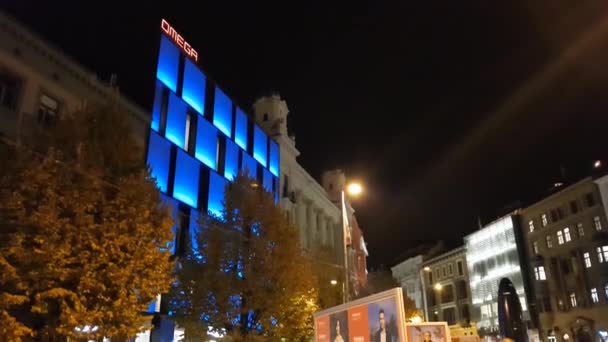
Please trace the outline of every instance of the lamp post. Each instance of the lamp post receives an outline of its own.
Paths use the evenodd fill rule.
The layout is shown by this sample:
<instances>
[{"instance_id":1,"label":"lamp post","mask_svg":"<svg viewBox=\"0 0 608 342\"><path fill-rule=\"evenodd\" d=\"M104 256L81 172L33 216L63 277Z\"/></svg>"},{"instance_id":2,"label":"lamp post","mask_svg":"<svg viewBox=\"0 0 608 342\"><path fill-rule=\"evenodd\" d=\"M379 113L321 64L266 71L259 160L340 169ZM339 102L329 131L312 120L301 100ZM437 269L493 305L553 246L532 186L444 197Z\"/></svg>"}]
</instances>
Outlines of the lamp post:
<instances>
[{"instance_id":1,"label":"lamp post","mask_svg":"<svg viewBox=\"0 0 608 342\"><path fill-rule=\"evenodd\" d=\"M345 276L343 285L344 297L344 304L350 300L350 276L349 267L348 244L347 237L350 237L351 227L348 218L348 213L346 203L346 193L352 196L357 196L361 194L363 190L362 186L358 183L349 183L341 192L341 208L342 214L343 236L344 267L345 272Z\"/></svg>"}]
</instances>

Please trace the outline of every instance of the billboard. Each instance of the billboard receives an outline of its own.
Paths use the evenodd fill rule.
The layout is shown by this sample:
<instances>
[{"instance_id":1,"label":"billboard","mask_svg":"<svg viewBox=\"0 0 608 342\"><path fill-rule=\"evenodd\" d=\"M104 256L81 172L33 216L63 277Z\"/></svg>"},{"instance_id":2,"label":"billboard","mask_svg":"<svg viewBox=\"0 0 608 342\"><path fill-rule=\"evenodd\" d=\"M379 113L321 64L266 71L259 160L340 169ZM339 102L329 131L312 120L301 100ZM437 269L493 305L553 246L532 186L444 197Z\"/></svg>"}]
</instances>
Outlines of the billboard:
<instances>
[{"instance_id":1,"label":"billboard","mask_svg":"<svg viewBox=\"0 0 608 342\"><path fill-rule=\"evenodd\" d=\"M449 329L446 322L429 322L427 323L408 323L405 328L408 342L452 342Z\"/></svg>"},{"instance_id":2,"label":"billboard","mask_svg":"<svg viewBox=\"0 0 608 342\"><path fill-rule=\"evenodd\" d=\"M396 288L360 299L319 312L314 314L315 326L315 341L320 342L405 342L405 321L403 309L403 300L401 288Z\"/></svg>"}]
</instances>

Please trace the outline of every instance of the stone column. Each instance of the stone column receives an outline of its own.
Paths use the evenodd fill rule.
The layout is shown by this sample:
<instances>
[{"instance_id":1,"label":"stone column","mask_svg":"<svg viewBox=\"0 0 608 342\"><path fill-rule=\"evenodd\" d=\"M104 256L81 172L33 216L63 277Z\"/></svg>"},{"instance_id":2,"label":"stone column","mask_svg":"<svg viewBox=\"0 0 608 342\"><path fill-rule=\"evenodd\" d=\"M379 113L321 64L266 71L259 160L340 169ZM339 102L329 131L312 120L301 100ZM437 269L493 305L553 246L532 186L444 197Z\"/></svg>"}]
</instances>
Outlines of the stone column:
<instances>
[{"instance_id":1,"label":"stone column","mask_svg":"<svg viewBox=\"0 0 608 342\"><path fill-rule=\"evenodd\" d=\"M308 217L307 222L308 226L307 229L308 247L311 248L313 247L315 243L317 223L317 215L316 208L310 203L308 207Z\"/></svg>"},{"instance_id":2,"label":"stone column","mask_svg":"<svg viewBox=\"0 0 608 342\"><path fill-rule=\"evenodd\" d=\"M323 214L319 215L319 224L320 240L321 244L325 246L328 245L327 232L327 219Z\"/></svg>"},{"instance_id":3,"label":"stone column","mask_svg":"<svg viewBox=\"0 0 608 342\"><path fill-rule=\"evenodd\" d=\"M300 194L298 195L296 206L296 224L299 231L300 241L303 248L307 248L306 232L307 224L307 214L308 206L306 201L304 197Z\"/></svg>"}]
</instances>

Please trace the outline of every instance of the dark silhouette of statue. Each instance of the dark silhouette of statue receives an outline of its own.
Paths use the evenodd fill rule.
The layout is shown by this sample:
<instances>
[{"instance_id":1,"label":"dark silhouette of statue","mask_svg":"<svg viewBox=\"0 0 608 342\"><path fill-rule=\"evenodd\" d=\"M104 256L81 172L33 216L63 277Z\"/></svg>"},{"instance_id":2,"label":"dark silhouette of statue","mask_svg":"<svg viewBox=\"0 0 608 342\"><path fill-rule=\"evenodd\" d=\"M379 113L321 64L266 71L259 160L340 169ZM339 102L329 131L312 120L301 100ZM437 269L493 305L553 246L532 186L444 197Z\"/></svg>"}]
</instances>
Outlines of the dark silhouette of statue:
<instances>
[{"instance_id":1,"label":"dark silhouette of statue","mask_svg":"<svg viewBox=\"0 0 608 342\"><path fill-rule=\"evenodd\" d=\"M518 342L528 342L527 329L524 320L520 301L515 288L511 281L507 278L503 278L500 282L498 290L498 316L500 336L503 338L508 338Z\"/></svg>"}]
</instances>

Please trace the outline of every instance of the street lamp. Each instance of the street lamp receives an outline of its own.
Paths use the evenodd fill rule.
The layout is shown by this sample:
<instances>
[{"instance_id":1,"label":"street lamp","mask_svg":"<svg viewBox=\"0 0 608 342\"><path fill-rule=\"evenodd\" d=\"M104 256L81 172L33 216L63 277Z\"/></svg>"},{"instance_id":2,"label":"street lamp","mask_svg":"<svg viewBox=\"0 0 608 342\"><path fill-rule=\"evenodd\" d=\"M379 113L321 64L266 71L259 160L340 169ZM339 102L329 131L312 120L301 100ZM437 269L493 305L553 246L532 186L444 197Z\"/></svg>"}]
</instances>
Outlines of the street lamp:
<instances>
[{"instance_id":1,"label":"street lamp","mask_svg":"<svg viewBox=\"0 0 608 342\"><path fill-rule=\"evenodd\" d=\"M337 283L337 280L332 280L330 281L331 285L337 285L338 281Z\"/></svg>"},{"instance_id":2,"label":"street lamp","mask_svg":"<svg viewBox=\"0 0 608 342\"><path fill-rule=\"evenodd\" d=\"M420 284L422 288L423 300L423 304L424 310L423 310L425 321L429 321L428 307L427 302L427 297L425 281L426 277L423 271L429 273L431 272L431 268L428 266L426 266L419 270L420 276Z\"/></svg>"},{"instance_id":3,"label":"street lamp","mask_svg":"<svg viewBox=\"0 0 608 342\"><path fill-rule=\"evenodd\" d=\"M358 183L349 183L342 189L341 194L341 207L342 213L343 235L344 265L345 274L344 289L345 294L344 297L344 302L349 301L350 291L350 278L349 269L347 240L347 236L350 236L350 224L348 220L348 213L346 203L346 199L345 190L351 196L357 196L361 194L364 188Z\"/></svg>"},{"instance_id":4,"label":"street lamp","mask_svg":"<svg viewBox=\"0 0 608 342\"><path fill-rule=\"evenodd\" d=\"M435 290L440 291L442 290L442 285L440 283L436 283L435 287L434 285Z\"/></svg>"}]
</instances>

